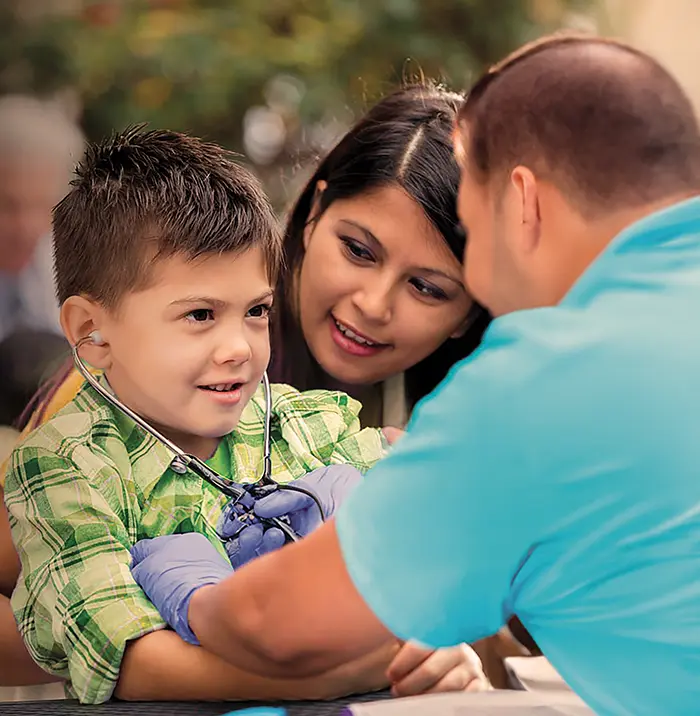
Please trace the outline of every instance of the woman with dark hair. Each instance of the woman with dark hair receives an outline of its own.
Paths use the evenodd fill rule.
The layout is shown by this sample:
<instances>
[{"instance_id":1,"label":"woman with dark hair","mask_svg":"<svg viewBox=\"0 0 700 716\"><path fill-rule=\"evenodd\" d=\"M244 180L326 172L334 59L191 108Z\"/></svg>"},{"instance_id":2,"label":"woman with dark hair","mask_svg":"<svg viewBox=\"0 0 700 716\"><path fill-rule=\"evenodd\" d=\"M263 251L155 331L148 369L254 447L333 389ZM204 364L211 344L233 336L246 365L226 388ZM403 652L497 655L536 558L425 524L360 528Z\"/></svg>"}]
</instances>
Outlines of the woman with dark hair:
<instances>
[{"instance_id":1,"label":"woman with dark hair","mask_svg":"<svg viewBox=\"0 0 700 716\"><path fill-rule=\"evenodd\" d=\"M360 399L364 406L362 417L365 424L402 425L415 402L433 390L454 363L470 354L479 342L490 317L467 295L461 280L461 262L466 240L458 225L455 202L460 172L453 156L451 140L456 113L464 97L435 87L422 85L405 88L381 100L345 136L319 165L291 211L285 234L286 270L279 279L271 377L299 388L341 388Z\"/></svg>"}]
</instances>

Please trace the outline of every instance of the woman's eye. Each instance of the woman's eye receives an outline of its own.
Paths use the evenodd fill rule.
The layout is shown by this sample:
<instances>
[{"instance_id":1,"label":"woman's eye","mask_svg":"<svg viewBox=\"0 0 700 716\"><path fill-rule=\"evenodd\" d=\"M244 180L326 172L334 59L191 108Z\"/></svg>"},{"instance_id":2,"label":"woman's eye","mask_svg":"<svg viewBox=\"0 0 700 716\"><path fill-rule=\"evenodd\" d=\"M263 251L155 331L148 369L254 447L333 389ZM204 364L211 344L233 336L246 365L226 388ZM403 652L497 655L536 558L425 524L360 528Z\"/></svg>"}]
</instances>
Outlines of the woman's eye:
<instances>
[{"instance_id":1,"label":"woman's eye","mask_svg":"<svg viewBox=\"0 0 700 716\"><path fill-rule=\"evenodd\" d=\"M213 320L214 314L212 309L205 309L195 309L189 312L186 316L187 320L194 322L205 322L209 320Z\"/></svg>"},{"instance_id":2,"label":"woman's eye","mask_svg":"<svg viewBox=\"0 0 700 716\"><path fill-rule=\"evenodd\" d=\"M249 317L256 318L264 318L268 316L272 310L272 306L267 304L259 304L249 309L247 314Z\"/></svg>"},{"instance_id":3,"label":"woman's eye","mask_svg":"<svg viewBox=\"0 0 700 716\"><path fill-rule=\"evenodd\" d=\"M356 259L370 261L374 260L374 257L370 250L365 247L362 243L348 237L340 237L341 242L342 242L346 252L353 258Z\"/></svg>"},{"instance_id":4,"label":"woman's eye","mask_svg":"<svg viewBox=\"0 0 700 716\"><path fill-rule=\"evenodd\" d=\"M432 284L419 279L412 279L410 282L413 287L420 295L431 299L443 301L448 299L447 295L443 290Z\"/></svg>"}]
</instances>

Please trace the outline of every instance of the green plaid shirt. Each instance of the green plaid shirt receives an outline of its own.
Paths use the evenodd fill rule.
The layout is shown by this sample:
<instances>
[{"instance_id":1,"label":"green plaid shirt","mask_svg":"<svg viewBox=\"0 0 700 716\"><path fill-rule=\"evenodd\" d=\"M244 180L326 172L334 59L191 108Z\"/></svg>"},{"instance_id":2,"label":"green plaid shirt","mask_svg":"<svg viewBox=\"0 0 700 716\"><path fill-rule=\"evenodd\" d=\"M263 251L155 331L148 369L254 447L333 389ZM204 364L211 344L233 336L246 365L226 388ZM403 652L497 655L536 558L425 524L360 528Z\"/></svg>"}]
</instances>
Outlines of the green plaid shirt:
<instances>
[{"instance_id":1,"label":"green plaid shirt","mask_svg":"<svg viewBox=\"0 0 700 716\"><path fill-rule=\"evenodd\" d=\"M86 703L100 703L110 698L117 681L126 643L166 625L130 574L130 548L138 539L194 531L204 534L225 554L214 529L227 498L192 474L180 475L169 468L173 455L85 384L74 400L15 448L7 476L4 493L14 540L23 568L11 601L19 628L34 660L49 672L69 680L69 693ZM364 472L382 456L385 444L378 429L359 429L360 404L341 392L313 391L302 393L286 385L272 385L272 477L284 484L314 469L333 463L351 463ZM264 404L261 389L246 407L236 431L226 437L232 459L231 473L239 483L255 482L262 469Z\"/></svg>"}]
</instances>

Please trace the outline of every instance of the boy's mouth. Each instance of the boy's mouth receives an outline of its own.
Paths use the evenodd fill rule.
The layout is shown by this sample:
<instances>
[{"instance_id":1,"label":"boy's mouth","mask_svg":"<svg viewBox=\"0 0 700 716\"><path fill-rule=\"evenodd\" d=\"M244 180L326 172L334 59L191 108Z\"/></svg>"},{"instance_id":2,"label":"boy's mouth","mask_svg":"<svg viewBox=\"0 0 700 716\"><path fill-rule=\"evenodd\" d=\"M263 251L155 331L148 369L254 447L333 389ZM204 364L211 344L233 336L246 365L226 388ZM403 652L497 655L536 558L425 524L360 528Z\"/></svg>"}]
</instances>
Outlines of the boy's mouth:
<instances>
[{"instance_id":1,"label":"boy's mouth","mask_svg":"<svg viewBox=\"0 0 700 716\"><path fill-rule=\"evenodd\" d=\"M238 390L242 387L243 383L237 382L239 383L226 383L206 385L202 385L198 386L199 389L217 392L230 392Z\"/></svg>"}]
</instances>

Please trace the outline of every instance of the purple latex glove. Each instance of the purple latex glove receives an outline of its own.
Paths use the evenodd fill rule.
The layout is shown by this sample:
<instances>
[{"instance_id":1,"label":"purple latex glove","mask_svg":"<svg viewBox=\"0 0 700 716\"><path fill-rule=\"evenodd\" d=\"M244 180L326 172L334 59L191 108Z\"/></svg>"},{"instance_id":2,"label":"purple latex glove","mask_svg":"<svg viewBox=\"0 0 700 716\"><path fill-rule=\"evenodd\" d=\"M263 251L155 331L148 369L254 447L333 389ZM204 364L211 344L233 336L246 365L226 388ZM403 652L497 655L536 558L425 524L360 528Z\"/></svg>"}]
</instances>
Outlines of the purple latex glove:
<instances>
[{"instance_id":1,"label":"purple latex glove","mask_svg":"<svg viewBox=\"0 0 700 716\"><path fill-rule=\"evenodd\" d=\"M187 533L140 540L131 549L132 560L131 571L134 578L167 623L184 641L195 645L199 643L188 622L188 609L193 594L201 587L217 583L233 573L233 569L205 536L197 533Z\"/></svg>"},{"instance_id":2,"label":"purple latex glove","mask_svg":"<svg viewBox=\"0 0 700 716\"><path fill-rule=\"evenodd\" d=\"M312 498L305 494L292 490L280 489L267 496L256 501L254 508L255 516L262 518L288 517L292 528L297 535L303 538L312 532L331 516L362 479L362 475L358 469L349 465L339 464L317 469L288 484L292 487L299 487L315 495L323 510L323 520L318 506ZM254 558L275 550L284 545L286 536L277 528L273 527L266 529L259 523L244 528L235 539L229 540L226 544L226 549L233 567L237 568Z\"/></svg>"}]
</instances>

